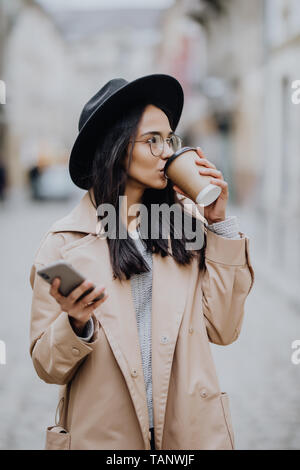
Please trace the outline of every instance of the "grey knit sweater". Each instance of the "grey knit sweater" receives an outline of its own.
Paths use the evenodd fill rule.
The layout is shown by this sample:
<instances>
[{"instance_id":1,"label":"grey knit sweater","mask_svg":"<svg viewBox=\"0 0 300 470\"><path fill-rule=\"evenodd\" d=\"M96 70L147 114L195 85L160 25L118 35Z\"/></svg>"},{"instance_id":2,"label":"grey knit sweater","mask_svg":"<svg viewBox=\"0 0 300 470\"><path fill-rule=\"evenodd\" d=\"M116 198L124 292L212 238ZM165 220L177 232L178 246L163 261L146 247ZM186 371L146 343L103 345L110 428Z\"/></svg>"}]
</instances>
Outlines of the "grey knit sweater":
<instances>
[{"instance_id":1,"label":"grey knit sweater","mask_svg":"<svg viewBox=\"0 0 300 470\"><path fill-rule=\"evenodd\" d=\"M133 238L137 247L150 269L150 271L144 273L136 274L131 277L131 286L132 296L135 307L140 344L142 360L148 407L150 428L153 427L153 415L152 392L152 365L151 342L151 322L152 300L152 253L147 252L146 248L139 235L138 230L130 233L131 238Z\"/></svg>"},{"instance_id":2,"label":"grey knit sweater","mask_svg":"<svg viewBox=\"0 0 300 470\"><path fill-rule=\"evenodd\" d=\"M137 230L129 233L131 237L135 242L137 247L142 254L150 269L149 272L133 275L131 278L131 290L136 312L136 316L139 336L142 360L148 408L150 428L154 426L153 414L152 391L152 372L151 323L152 301L152 254L147 252ZM227 238L240 239L238 224L236 216L230 216L224 221L206 226L209 230L213 231L217 234ZM93 335L93 322L91 318L86 326L82 335L80 338L85 341L90 341Z\"/></svg>"}]
</instances>

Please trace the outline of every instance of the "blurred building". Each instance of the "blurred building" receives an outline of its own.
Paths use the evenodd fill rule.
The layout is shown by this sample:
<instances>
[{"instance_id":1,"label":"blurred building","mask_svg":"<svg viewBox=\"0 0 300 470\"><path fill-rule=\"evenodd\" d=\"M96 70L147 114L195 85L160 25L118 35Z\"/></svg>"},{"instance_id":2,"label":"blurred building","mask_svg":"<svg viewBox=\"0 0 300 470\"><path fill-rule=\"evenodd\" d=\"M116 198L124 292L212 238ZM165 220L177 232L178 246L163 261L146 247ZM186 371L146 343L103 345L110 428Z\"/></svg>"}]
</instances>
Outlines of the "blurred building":
<instances>
[{"instance_id":1,"label":"blurred building","mask_svg":"<svg viewBox=\"0 0 300 470\"><path fill-rule=\"evenodd\" d=\"M292 86L293 80L300 80L300 2L293 0L266 0L264 13L265 39L264 57L263 136L263 160L261 185L263 190L259 205L261 218L264 222L264 230L267 234L268 243L265 248L266 262L272 271L278 272L278 287L286 283L300 301L300 295L297 288L300 278L300 162L299 158L300 142L300 105L293 104L292 99L293 90Z\"/></svg>"},{"instance_id":2,"label":"blurred building","mask_svg":"<svg viewBox=\"0 0 300 470\"><path fill-rule=\"evenodd\" d=\"M5 51L5 77L7 85L7 98L6 113L7 117L6 150L9 161L10 184L18 186L23 184L29 169L38 165L45 166L61 158L66 147L65 128L64 124L66 107L65 103L67 56L63 40L60 33L45 11L37 3L26 1L20 10L7 40Z\"/></svg>"},{"instance_id":3,"label":"blurred building","mask_svg":"<svg viewBox=\"0 0 300 470\"><path fill-rule=\"evenodd\" d=\"M263 89L262 75L263 61L263 2L259 0L248 1L244 0L218 0L212 1L188 0L184 2L187 15L191 17L197 22L204 33L205 39L205 75L199 83L199 88L206 100L206 106L201 109L201 114L195 123L193 132L202 136L203 148L221 170L229 185L230 201L238 203L245 203L252 200L259 172L261 140L261 113L260 106Z\"/></svg>"},{"instance_id":4,"label":"blurred building","mask_svg":"<svg viewBox=\"0 0 300 470\"><path fill-rule=\"evenodd\" d=\"M82 108L86 101L111 78L122 77L131 80L139 76L161 71L156 62L156 50L161 41L162 9L107 9L85 10L83 5L82 10L56 10L43 6L33 0L24 0L9 34L5 40L5 79L8 85L8 92L6 142L6 150L11 186L24 184L28 170L37 165L45 166L57 162L67 162L70 150L77 134L78 119Z\"/></svg>"},{"instance_id":5,"label":"blurred building","mask_svg":"<svg viewBox=\"0 0 300 470\"><path fill-rule=\"evenodd\" d=\"M5 49L8 37L13 26L17 15L23 5L24 1L20 0L12 0L8 2L7 0L0 0L0 80L4 81L5 95L5 103L7 103L6 88L7 90L5 72ZM7 105L3 103L0 106L0 199L4 196L6 186L8 178L8 172L9 158L6 147L6 136L8 127L7 118Z\"/></svg>"},{"instance_id":6,"label":"blurred building","mask_svg":"<svg viewBox=\"0 0 300 470\"><path fill-rule=\"evenodd\" d=\"M261 149L261 125L262 119L260 106L263 92L263 2L259 0L248 2L244 0L217 0L213 1L189 0L178 0L165 13L158 59L161 69L177 77L183 85L185 93L185 106L179 129L185 138L185 143L189 145L200 145L207 156L222 172L229 185L230 202L244 203L252 199L260 173ZM247 45L247 53L241 45ZM220 9L215 7L220 4Z\"/></svg>"},{"instance_id":7,"label":"blurred building","mask_svg":"<svg viewBox=\"0 0 300 470\"><path fill-rule=\"evenodd\" d=\"M256 247L261 250L261 258L266 274L277 286L299 302L300 298L297 288L300 277L300 163L299 159L300 137L299 131L300 107L292 103L292 82L300 78L300 2L295 0L185 0L187 14L194 19L205 33L206 51L206 77L200 81L200 88L207 100L207 106L201 109L201 117L195 124L195 134L202 135L203 147L217 164L230 184L231 201L244 206L255 213L255 235Z\"/></svg>"},{"instance_id":8,"label":"blurred building","mask_svg":"<svg viewBox=\"0 0 300 470\"><path fill-rule=\"evenodd\" d=\"M206 101L201 92L199 85L206 75L206 58L205 37L204 33L193 20L186 15L186 2L180 0L176 0L173 5L164 12L161 33L161 40L157 50L156 61L158 69L163 73L169 74L177 78L180 82L184 91L184 106L182 116L179 124L177 133L181 135L184 139L184 144L189 145L202 145L201 133L193 135L192 129L195 122L203 112Z\"/></svg>"},{"instance_id":9,"label":"blurred building","mask_svg":"<svg viewBox=\"0 0 300 470\"><path fill-rule=\"evenodd\" d=\"M151 74L157 71L155 64L155 51L160 39L161 19L162 11L158 9L140 9L114 9L49 11L51 18L63 36L67 52L68 63L67 70L67 81L66 96L68 139L70 148L77 132L78 120L82 107L87 101L94 94L110 79L120 77L130 81L141 75Z\"/></svg>"}]
</instances>

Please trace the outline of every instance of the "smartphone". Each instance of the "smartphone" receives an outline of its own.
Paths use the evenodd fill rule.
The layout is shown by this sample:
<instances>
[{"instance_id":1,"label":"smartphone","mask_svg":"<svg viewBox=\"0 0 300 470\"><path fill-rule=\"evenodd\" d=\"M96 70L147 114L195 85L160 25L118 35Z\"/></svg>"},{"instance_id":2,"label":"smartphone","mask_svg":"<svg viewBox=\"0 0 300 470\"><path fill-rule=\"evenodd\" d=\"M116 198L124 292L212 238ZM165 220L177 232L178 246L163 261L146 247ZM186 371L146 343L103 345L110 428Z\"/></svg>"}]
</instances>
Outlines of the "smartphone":
<instances>
[{"instance_id":1,"label":"smartphone","mask_svg":"<svg viewBox=\"0 0 300 470\"><path fill-rule=\"evenodd\" d=\"M61 279L61 282L58 290L63 296L67 296L77 287L83 282L85 281L85 278L69 263L63 260L59 260L49 265L44 268L37 271L37 274L50 284L52 284L53 280L58 277ZM90 293L95 287L92 286L85 291L77 300L78 301ZM97 297L92 301L93 303L97 301L102 299L105 295L104 291Z\"/></svg>"}]
</instances>

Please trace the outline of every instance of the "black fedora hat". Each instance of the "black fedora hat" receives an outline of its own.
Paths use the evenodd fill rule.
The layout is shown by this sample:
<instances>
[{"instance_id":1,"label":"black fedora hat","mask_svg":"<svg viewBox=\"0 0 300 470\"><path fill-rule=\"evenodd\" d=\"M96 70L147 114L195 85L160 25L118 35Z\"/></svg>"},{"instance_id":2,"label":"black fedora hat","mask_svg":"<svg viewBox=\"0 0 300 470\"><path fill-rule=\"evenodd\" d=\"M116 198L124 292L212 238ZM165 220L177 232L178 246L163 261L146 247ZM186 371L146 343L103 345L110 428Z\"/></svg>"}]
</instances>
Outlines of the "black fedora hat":
<instances>
[{"instance_id":1,"label":"black fedora hat","mask_svg":"<svg viewBox=\"0 0 300 470\"><path fill-rule=\"evenodd\" d=\"M164 74L154 74L142 77L130 82L122 78L113 79L106 83L85 105L81 113L79 120L79 133L72 148L69 161L69 170L72 181L82 189L89 189L91 186L91 173L92 163L97 144L103 135L108 122L111 122L132 105L143 100L158 106L167 114L173 131L176 129L182 112L184 97L182 88L180 84L174 77Z\"/></svg>"}]
</instances>

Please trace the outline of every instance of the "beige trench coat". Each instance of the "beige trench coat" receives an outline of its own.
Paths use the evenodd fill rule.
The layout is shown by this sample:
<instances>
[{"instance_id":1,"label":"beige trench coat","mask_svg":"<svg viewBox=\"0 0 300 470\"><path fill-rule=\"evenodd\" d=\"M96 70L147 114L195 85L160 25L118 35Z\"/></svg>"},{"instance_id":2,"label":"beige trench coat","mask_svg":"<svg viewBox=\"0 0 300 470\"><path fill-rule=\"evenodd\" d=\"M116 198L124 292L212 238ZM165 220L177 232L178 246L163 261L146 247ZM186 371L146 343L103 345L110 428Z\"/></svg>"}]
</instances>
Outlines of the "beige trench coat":
<instances>
[{"instance_id":1,"label":"beige trench coat","mask_svg":"<svg viewBox=\"0 0 300 470\"><path fill-rule=\"evenodd\" d=\"M131 294L131 281L113 280L106 240L96 237L96 213L87 191L77 206L64 218L57 221L44 236L35 256L30 278L33 294L31 315L30 352L35 369L39 377L47 383L61 385L58 408L60 418L57 422L67 432L59 433L60 427L48 428L46 447L54 449L127 449L150 450L150 442L148 410L135 310ZM254 282L254 275L249 256L249 239L240 232L242 238L237 240L223 238L207 230L206 265L207 269L204 275L199 272L197 259L186 267L178 266L171 256L163 258L153 253L152 322L152 365L154 424L156 449L231 449L235 447L227 393L221 393L209 344L227 345L239 338L244 312L244 304ZM91 342L87 343L77 337L70 324L67 314L49 293L50 286L35 273L38 269L59 259L65 259L96 285L105 285L109 298L93 312L95 331Z\"/></svg>"}]
</instances>

